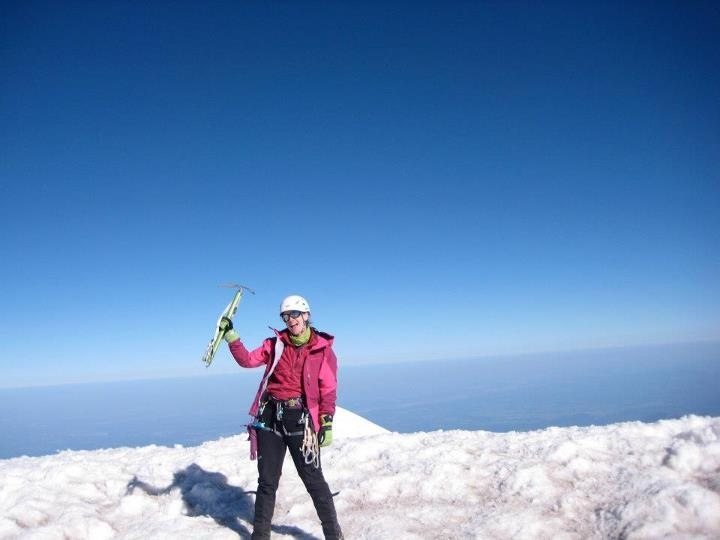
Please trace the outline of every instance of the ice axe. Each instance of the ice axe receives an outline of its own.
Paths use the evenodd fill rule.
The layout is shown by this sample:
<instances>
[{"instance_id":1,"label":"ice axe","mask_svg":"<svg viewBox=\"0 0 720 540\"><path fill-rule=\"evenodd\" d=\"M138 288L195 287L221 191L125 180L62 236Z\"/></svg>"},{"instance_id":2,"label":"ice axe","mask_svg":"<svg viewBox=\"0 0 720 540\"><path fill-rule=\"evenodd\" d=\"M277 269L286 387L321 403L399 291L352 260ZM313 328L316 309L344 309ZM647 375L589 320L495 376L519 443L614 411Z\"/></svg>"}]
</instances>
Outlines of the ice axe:
<instances>
[{"instance_id":1,"label":"ice axe","mask_svg":"<svg viewBox=\"0 0 720 540\"><path fill-rule=\"evenodd\" d=\"M224 287L237 289L232 299L225 309L220 315L217 321L214 334L202 358L202 360L208 368L212 362L221 342L224 332L220 327L220 323L223 317L231 319L235 314L244 292L247 291L254 295L255 291L243 285L235 284L226 284L220 286Z\"/></svg>"}]
</instances>

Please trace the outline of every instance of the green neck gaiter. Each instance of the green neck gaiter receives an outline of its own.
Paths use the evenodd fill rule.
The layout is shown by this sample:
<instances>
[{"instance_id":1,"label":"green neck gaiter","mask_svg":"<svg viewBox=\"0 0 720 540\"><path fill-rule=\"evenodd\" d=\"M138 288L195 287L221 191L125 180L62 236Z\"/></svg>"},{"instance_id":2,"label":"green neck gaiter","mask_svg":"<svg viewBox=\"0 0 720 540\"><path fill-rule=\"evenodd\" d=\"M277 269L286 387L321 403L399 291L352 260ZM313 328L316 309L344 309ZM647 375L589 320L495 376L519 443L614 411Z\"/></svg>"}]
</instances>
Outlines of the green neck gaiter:
<instances>
[{"instance_id":1,"label":"green neck gaiter","mask_svg":"<svg viewBox=\"0 0 720 540\"><path fill-rule=\"evenodd\" d=\"M307 344L309 342L311 335L311 331L310 327L306 327L304 331L300 335L296 336L289 334L289 338L292 344L297 347Z\"/></svg>"}]
</instances>

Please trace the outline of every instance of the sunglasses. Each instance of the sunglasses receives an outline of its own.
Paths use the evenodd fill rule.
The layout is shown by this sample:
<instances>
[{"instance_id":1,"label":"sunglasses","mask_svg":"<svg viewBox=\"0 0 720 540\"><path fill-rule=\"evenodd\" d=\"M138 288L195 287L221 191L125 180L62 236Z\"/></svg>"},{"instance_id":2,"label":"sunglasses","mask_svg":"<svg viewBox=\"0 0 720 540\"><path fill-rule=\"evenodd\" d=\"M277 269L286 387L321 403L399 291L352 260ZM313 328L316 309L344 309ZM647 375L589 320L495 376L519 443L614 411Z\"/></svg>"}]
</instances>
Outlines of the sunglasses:
<instances>
[{"instance_id":1,"label":"sunglasses","mask_svg":"<svg viewBox=\"0 0 720 540\"><path fill-rule=\"evenodd\" d=\"M295 310L294 310L292 311L283 312L281 315L282 320L287 323L290 319L291 318L295 319L300 318L303 312Z\"/></svg>"}]
</instances>

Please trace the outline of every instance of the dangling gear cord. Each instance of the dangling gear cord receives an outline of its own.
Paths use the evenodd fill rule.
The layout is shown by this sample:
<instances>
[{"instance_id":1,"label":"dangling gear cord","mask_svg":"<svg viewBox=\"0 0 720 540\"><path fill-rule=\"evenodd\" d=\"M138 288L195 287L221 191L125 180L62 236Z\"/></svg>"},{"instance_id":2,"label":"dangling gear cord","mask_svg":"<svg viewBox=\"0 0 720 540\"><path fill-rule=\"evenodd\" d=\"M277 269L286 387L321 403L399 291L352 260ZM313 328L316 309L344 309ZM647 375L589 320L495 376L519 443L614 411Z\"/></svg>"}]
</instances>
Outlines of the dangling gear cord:
<instances>
[{"instance_id":1,"label":"dangling gear cord","mask_svg":"<svg viewBox=\"0 0 720 540\"><path fill-rule=\"evenodd\" d=\"M313 464L314 468L319 468L320 462L319 444L317 434L313 431L309 417L306 417L304 434L303 443L301 448L306 464Z\"/></svg>"}]
</instances>

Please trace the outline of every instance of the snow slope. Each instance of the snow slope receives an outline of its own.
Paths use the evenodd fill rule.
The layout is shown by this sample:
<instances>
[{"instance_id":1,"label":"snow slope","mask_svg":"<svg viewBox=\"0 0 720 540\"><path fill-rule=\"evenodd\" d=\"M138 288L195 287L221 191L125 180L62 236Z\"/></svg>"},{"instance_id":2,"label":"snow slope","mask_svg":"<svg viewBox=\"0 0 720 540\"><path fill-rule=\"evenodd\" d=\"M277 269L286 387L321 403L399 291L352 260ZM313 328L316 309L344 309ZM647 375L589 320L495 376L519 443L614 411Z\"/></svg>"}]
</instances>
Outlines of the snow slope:
<instances>
[{"instance_id":1,"label":"snow slope","mask_svg":"<svg viewBox=\"0 0 720 540\"><path fill-rule=\"evenodd\" d=\"M335 441L323 454L324 470L336 497L339 516L348 539L529 538L720 538L720 418L692 416L649 424L636 422L584 428L553 428L532 432L493 433L478 431L457 431L405 434L391 433L347 411L337 411ZM133 539L162 538L213 539L249 537L256 479L255 463L248 460L247 436L239 435L188 448L155 446L87 451L67 451L40 458L22 457L0 461L0 539L122 538ZM274 529L274 538L323 538L311 502L288 460L279 490Z\"/></svg>"}]
</instances>

